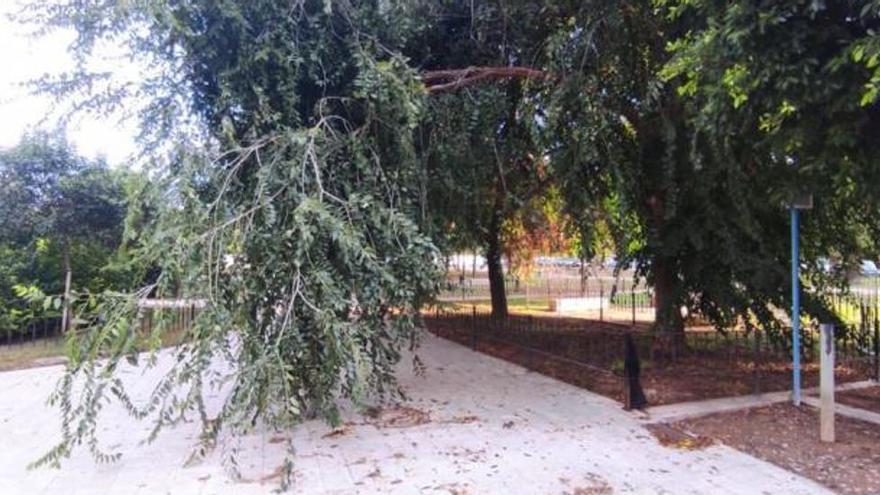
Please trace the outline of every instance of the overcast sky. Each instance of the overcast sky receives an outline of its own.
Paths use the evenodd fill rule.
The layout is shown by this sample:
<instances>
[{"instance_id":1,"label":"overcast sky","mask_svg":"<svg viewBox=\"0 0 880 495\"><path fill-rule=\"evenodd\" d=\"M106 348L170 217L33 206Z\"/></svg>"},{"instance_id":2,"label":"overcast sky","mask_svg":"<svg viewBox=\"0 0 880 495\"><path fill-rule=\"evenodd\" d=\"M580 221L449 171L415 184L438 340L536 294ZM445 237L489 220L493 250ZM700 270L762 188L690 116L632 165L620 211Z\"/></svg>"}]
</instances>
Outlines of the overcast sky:
<instances>
[{"instance_id":1,"label":"overcast sky","mask_svg":"<svg viewBox=\"0 0 880 495\"><path fill-rule=\"evenodd\" d=\"M28 35L28 28L7 19L7 14L14 12L21 0L0 0L0 147L14 146L26 130L37 125L51 108L51 99L45 96L34 96L25 88L21 87L21 83L47 74L56 74L72 67L72 60L65 49L73 37L72 33L55 33L47 37L35 39ZM121 129L113 119L99 119L92 117L85 117L69 123L68 136L82 154L92 157L103 155L113 165L125 164L135 149L133 124ZM130 73L137 70L130 63L117 59L112 62L121 73Z\"/></svg>"}]
</instances>

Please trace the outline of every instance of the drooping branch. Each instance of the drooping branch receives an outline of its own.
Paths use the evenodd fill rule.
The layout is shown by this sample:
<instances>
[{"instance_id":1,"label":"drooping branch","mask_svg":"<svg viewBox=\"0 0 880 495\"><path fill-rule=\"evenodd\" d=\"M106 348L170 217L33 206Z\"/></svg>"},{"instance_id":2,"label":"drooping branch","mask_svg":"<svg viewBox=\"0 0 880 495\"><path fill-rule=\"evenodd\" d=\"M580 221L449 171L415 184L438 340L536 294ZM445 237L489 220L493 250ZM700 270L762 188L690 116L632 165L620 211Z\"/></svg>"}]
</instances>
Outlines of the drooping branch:
<instances>
[{"instance_id":1,"label":"drooping branch","mask_svg":"<svg viewBox=\"0 0 880 495\"><path fill-rule=\"evenodd\" d=\"M469 67L462 69L436 70L423 72L422 79L430 93L434 94L452 91L488 80L510 79L519 78L527 79L550 80L553 76L543 71L526 67Z\"/></svg>"}]
</instances>

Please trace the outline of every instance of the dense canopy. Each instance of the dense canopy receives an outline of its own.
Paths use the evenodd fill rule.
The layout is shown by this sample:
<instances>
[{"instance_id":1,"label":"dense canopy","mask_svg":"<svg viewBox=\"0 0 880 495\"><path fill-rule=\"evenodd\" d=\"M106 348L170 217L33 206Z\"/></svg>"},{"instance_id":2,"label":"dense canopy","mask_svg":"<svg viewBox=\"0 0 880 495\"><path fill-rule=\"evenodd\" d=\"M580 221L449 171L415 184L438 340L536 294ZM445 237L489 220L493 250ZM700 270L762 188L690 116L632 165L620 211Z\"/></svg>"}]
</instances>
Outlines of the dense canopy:
<instances>
[{"instance_id":1,"label":"dense canopy","mask_svg":"<svg viewBox=\"0 0 880 495\"><path fill-rule=\"evenodd\" d=\"M501 257L540 204L546 218L579 235L582 257L589 258L597 229L610 230L624 264L633 260L657 293L657 331L680 334L682 304L701 313L720 327L740 319L779 328L774 310L788 305L786 198L804 187L815 193L817 208L805 221L807 280L817 286L841 281L817 270L819 256L836 256L843 269L857 261L844 253L876 252L877 205L868 186L877 183L877 2L597 1L295 0L61 1L34 4L22 14L46 28L71 27L79 34L71 49L83 60L80 71L40 83L40 88L96 111L137 101L145 146L168 151L151 171L155 210L142 223L138 236L142 266L158 269L158 281L133 293L105 293L79 309L102 314L99 323L73 337L77 351L57 395L68 428L62 442L42 461L55 463L81 441L92 442L103 397L118 398L134 415L155 417L159 428L195 411L202 415L207 447L224 428L244 432L260 420L281 428L318 413L334 421L339 398L363 401L395 391L393 373L402 346L416 341L420 310L437 292L441 251L477 247L488 255L494 314L506 315ZM133 404L114 374L119 359L136 357L137 298L207 299L208 303L176 349L177 363L144 406ZM117 85L86 63L110 39L154 67L140 82ZM232 392L217 417L206 417L201 400L211 362L225 359L233 363ZM806 305L809 315L823 314L822 300ZM85 394L73 394L75 380L86 380Z\"/></svg>"}]
</instances>

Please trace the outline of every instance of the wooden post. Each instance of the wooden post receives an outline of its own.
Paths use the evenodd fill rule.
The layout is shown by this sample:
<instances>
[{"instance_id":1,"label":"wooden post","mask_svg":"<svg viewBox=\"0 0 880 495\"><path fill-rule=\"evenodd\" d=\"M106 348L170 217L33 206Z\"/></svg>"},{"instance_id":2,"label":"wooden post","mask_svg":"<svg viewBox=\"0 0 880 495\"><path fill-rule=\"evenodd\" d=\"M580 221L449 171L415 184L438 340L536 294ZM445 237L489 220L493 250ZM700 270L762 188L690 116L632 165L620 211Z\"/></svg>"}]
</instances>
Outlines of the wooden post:
<instances>
[{"instance_id":1,"label":"wooden post","mask_svg":"<svg viewBox=\"0 0 880 495\"><path fill-rule=\"evenodd\" d=\"M821 324L820 361L820 397L821 401L820 418L820 438L822 442L835 442L835 421L834 410L835 406L834 393L834 326L830 324Z\"/></svg>"},{"instance_id":2,"label":"wooden post","mask_svg":"<svg viewBox=\"0 0 880 495\"><path fill-rule=\"evenodd\" d=\"M635 281L632 282L630 294L631 296L632 319L632 325L635 325L636 321L636 311L635 288Z\"/></svg>"},{"instance_id":3,"label":"wooden post","mask_svg":"<svg viewBox=\"0 0 880 495\"><path fill-rule=\"evenodd\" d=\"M874 380L880 383L880 315L878 315L878 309L880 309L875 300L874 325L873 331L874 371Z\"/></svg>"},{"instance_id":4,"label":"wooden post","mask_svg":"<svg viewBox=\"0 0 880 495\"><path fill-rule=\"evenodd\" d=\"M760 394L761 389L760 384L760 332L757 327L752 327L753 343L753 392L755 395Z\"/></svg>"},{"instance_id":5,"label":"wooden post","mask_svg":"<svg viewBox=\"0 0 880 495\"><path fill-rule=\"evenodd\" d=\"M472 317L470 342L472 350L476 351L476 327L477 323L476 312L476 306L472 304Z\"/></svg>"},{"instance_id":6,"label":"wooden post","mask_svg":"<svg viewBox=\"0 0 880 495\"><path fill-rule=\"evenodd\" d=\"M631 333L625 333L624 344L624 365L625 385L624 394L625 398L624 403L624 410L630 410L634 409L643 410L647 405L647 401L640 383L640 362L636 346Z\"/></svg>"}]
</instances>

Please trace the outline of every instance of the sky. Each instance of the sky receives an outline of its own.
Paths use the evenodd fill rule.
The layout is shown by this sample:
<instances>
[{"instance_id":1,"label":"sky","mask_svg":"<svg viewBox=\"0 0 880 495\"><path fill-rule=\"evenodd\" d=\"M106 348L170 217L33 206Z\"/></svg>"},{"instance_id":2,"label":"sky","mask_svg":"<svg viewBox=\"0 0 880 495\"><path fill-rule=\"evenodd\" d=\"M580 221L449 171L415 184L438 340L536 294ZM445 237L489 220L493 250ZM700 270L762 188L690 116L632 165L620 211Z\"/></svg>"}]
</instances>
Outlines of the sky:
<instances>
[{"instance_id":1,"label":"sky","mask_svg":"<svg viewBox=\"0 0 880 495\"><path fill-rule=\"evenodd\" d=\"M74 34L70 32L57 32L45 37L34 38L28 34L30 28L8 19L7 15L15 11L21 0L0 0L0 147L4 148L14 146L28 129L35 128L52 108L52 99L44 95L33 95L22 83L49 74L56 74L73 67L72 57L67 53L67 47ZM127 165L136 149L134 123L118 124L115 118L100 118L92 116L84 116L69 122L67 130L68 137L82 155L94 158L102 156L113 166ZM105 63L116 72L130 75L138 70L132 63L118 57ZM41 124L45 129L54 127L52 121Z\"/></svg>"}]
</instances>

